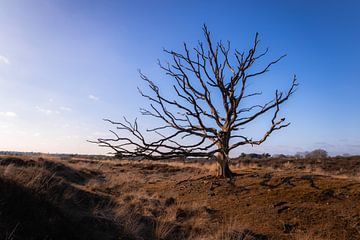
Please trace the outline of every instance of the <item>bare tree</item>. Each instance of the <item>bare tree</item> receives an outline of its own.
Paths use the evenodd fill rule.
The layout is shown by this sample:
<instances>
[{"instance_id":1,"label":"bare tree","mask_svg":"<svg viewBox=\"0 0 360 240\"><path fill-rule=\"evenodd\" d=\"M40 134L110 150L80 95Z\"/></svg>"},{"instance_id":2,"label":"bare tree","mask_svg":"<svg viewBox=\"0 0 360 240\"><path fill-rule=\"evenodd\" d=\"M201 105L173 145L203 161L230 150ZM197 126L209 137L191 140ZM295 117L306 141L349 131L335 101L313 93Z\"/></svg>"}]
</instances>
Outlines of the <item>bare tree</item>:
<instances>
[{"instance_id":1,"label":"bare tree","mask_svg":"<svg viewBox=\"0 0 360 240\"><path fill-rule=\"evenodd\" d=\"M287 127L290 123L285 122L285 118L278 118L280 106L289 99L296 89L297 83L295 75L288 90L284 93L276 89L275 96L264 103L246 106L244 100L261 95L263 92L248 92L249 81L269 71L270 67L280 61L285 55L267 64L260 70L254 71L253 63L266 55L269 49L257 54L259 36L257 32L252 46L248 52L241 52L237 50L230 54L230 42L225 43L221 42L214 44L205 24L203 30L205 41L200 43L194 48L190 50L184 42L184 49L183 53L165 50L171 57L172 62L163 64L159 61L160 68L170 77L173 91L172 97L167 97L158 86L145 75L140 72L141 79L146 82L150 89L150 93L145 93L139 89L140 94L150 102L149 108L140 110L142 115L150 116L162 122L158 127L142 131L139 127L137 120L132 123L125 118L123 122L115 122L108 119L104 120L115 125L120 133L110 130L114 138L101 138L96 141L99 146L112 148L121 158L130 158L137 157L153 159L164 159L184 157L198 157L215 158L219 165L219 175L223 177L231 177L232 173L229 167L229 152L243 145L260 145L275 131ZM273 110L270 127L260 139L255 140L242 134L242 130L248 123ZM151 137L145 136L145 132L153 133Z\"/></svg>"}]
</instances>

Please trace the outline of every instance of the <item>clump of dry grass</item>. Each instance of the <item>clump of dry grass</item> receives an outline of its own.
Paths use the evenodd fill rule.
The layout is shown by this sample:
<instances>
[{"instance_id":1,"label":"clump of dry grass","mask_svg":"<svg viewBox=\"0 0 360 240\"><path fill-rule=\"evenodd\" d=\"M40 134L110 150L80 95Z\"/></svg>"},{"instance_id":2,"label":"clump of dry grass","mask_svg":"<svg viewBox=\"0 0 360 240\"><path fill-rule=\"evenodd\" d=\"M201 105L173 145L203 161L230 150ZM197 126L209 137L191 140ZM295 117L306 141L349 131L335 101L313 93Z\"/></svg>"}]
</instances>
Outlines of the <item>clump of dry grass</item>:
<instances>
[{"instance_id":1,"label":"clump of dry grass","mask_svg":"<svg viewBox=\"0 0 360 240\"><path fill-rule=\"evenodd\" d=\"M156 219L154 231L154 239L159 240L171 239L170 238L171 236L176 229L177 225L175 225L172 218L173 218L171 214L166 214Z\"/></svg>"},{"instance_id":2,"label":"clump of dry grass","mask_svg":"<svg viewBox=\"0 0 360 240\"><path fill-rule=\"evenodd\" d=\"M141 210L138 208L134 206L128 206L128 208L123 208L119 209L116 213L116 219L117 224L121 226L123 231L126 236L131 237L136 239L137 238L144 234L149 232L149 231L145 229L148 228L142 218Z\"/></svg>"},{"instance_id":3,"label":"clump of dry grass","mask_svg":"<svg viewBox=\"0 0 360 240\"><path fill-rule=\"evenodd\" d=\"M271 240L266 236L261 234L257 234L247 229L245 224L234 217L230 217L222 220L218 225L218 228L214 229L209 229L205 234L199 235L193 235L188 239L199 240L206 240L204 239L211 240Z\"/></svg>"}]
</instances>

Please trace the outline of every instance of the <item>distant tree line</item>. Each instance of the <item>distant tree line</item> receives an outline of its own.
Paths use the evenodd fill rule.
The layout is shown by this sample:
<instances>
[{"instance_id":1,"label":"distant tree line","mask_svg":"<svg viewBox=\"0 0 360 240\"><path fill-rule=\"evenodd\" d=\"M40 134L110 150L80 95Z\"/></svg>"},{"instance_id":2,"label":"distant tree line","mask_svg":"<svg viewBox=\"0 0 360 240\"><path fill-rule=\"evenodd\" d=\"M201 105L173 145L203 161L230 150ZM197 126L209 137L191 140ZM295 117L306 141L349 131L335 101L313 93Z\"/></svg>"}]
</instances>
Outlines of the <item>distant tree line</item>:
<instances>
[{"instance_id":1,"label":"distant tree line","mask_svg":"<svg viewBox=\"0 0 360 240\"><path fill-rule=\"evenodd\" d=\"M316 149L314 150L309 152L299 153L295 154L295 157L298 158L302 158L317 159L321 159L329 157L329 156L326 150L322 149Z\"/></svg>"}]
</instances>

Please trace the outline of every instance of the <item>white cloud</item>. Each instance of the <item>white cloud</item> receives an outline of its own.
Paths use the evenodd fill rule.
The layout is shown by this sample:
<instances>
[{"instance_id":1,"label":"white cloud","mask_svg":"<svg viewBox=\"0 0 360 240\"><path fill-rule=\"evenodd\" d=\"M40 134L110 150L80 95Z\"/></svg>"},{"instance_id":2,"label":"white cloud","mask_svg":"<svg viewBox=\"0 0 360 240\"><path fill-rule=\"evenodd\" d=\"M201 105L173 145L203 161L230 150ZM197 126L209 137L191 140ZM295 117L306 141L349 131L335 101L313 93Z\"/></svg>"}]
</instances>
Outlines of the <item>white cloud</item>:
<instances>
[{"instance_id":1,"label":"white cloud","mask_svg":"<svg viewBox=\"0 0 360 240\"><path fill-rule=\"evenodd\" d=\"M68 107L63 106L59 108L61 109L59 110L64 111L68 111L66 112L72 111L72 109Z\"/></svg>"},{"instance_id":2,"label":"white cloud","mask_svg":"<svg viewBox=\"0 0 360 240\"><path fill-rule=\"evenodd\" d=\"M95 96L91 94L87 96L89 97L88 98L94 101L98 101L99 99L100 98Z\"/></svg>"},{"instance_id":3,"label":"white cloud","mask_svg":"<svg viewBox=\"0 0 360 240\"><path fill-rule=\"evenodd\" d=\"M9 62L8 58L4 57L5 56L0 55L0 64L10 64L10 60Z\"/></svg>"},{"instance_id":4,"label":"white cloud","mask_svg":"<svg viewBox=\"0 0 360 240\"><path fill-rule=\"evenodd\" d=\"M39 137L41 134L37 132L32 135L35 137Z\"/></svg>"},{"instance_id":5,"label":"white cloud","mask_svg":"<svg viewBox=\"0 0 360 240\"><path fill-rule=\"evenodd\" d=\"M56 110L46 109L42 108L38 106L35 107L37 110L38 111L47 115L58 114L60 114L60 112Z\"/></svg>"},{"instance_id":6,"label":"white cloud","mask_svg":"<svg viewBox=\"0 0 360 240\"><path fill-rule=\"evenodd\" d=\"M15 117L18 115L14 112L0 112L0 116L11 117Z\"/></svg>"}]
</instances>

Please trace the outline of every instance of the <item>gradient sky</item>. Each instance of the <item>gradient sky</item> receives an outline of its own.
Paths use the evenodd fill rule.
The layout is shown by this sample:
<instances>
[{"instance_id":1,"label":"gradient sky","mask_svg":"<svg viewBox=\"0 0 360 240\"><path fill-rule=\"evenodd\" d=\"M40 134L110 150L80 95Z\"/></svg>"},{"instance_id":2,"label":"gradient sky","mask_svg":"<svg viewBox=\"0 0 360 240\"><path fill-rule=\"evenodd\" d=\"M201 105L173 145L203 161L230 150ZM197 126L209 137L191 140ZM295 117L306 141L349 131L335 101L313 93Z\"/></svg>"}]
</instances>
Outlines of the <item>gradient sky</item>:
<instances>
[{"instance_id":1,"label":"gradient sky","mask_svg":"<svg viewBox=\"0 0 360 240\"><path fill-rule=\"evenodd\" d=\"M104 149L85 141L106 135L109 127L101 118L121 119L124 114L131 119L139 115L138 110L146 105L146 101L139 96L136 87L144 85L139 78L137 68L141 70L154 80L165 78L156 63L158 58L162 60L170 59L162 52L163 48L180 50L184 41L193 46L203 38L201 28L205 22L216 40L230 40L233 46L243 50L249 47L256 32L260 33L262 48L270 47L269 59L288 53L287 57L273 68L261 81L262 91L273 94L276 88L287 89L293 74L297 74L300 86L295 95L284 106L281 113L292 123L289 127L272 135L263 146L239 148L237 152L295 153L322 147L332 154L360 154L359 64L360 48L360 4L356 1L167 1L80 1L66 0L40 1L0 0L0 150L84 153L104 153ZM269 119L263 118L247 131L257 137L269 124Z\"/></svg>"}]
</instances>

